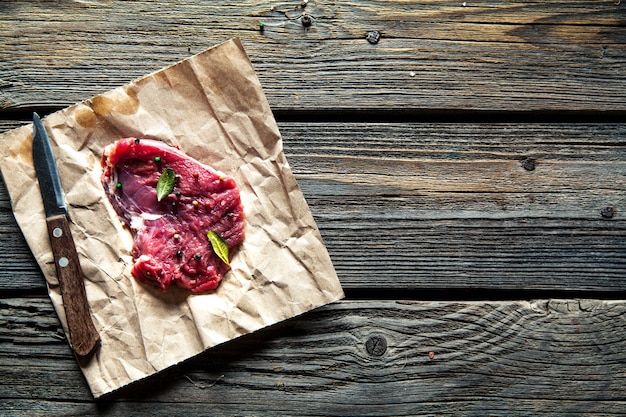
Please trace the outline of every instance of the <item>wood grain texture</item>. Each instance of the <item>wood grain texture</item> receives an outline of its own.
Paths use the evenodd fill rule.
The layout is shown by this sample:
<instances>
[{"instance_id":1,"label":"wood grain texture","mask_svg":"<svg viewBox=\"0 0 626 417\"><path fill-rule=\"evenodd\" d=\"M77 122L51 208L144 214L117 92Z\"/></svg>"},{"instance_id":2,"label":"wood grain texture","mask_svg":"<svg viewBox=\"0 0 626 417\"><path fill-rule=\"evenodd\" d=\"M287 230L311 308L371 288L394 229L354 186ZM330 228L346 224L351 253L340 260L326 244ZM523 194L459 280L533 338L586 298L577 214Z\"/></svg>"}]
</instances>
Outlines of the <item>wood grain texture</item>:
<instances>
[{"instance_id":1,"label":"wood grain texture","mask_svg":"<svg viewBox=\"0 0 626 417\"><path fill-rule=\"evenodd\" d=\"M42 297L0 300L0 411L5 415L102 415L119 416L157 413L170 416L191 415L413 415L620 415L626 405L622 389L626 383L626 339L626 303L591 300L538 300L514 302L460 302L438 303L403 301L344 301L317 310L264 331L217 348L133 387L94 403L58 325L49 301ZM387 348L368 352L373 337Z\"/></svg>"},{"instance_id":2,"label":"wood grain texture","mask_svg":"<svg viewBox=\"0 0 626 417\"><path fill-rule=\"evenodd\" d=\"M236 36L242 40L280 123L286 155L320 229L348 298L217 348L101 400L93 400L46 293L45 282L14 219L4 183L0 182L0 415L23 416L76 415L225 415L333 415L618 416L626 411L626 301L620 300L626 292L626 7L625 1L409 1L405 0L309 1L305 9L299 1L181 1L26 0L0 2L0 132L28 123L13 119L33 110L46 113L92 97ZM380 31L380 43L370 44L364 38L372 30ZM312 20L308 29L301 24L305 13ZM454 301L428 301L431 294ZM510 119L491 120L493 113Z\"/></svg>"},{"instance_id":3,"label":"wood grain texture","mask_svg":"<svg viewBox=\"0 0 626 417\"><path fill-rule=\"evenodd\" d=\"M16 110L40 105L64 107L126 83L235 36L242 39L274 110L304 109L392 108L477 110L626 111L626 31L626 3L585 1L576 2L432 1L417 2L368 0L339 2L310 1L304 10L298 1L265 2L185 1L127 1L47 1L2 2L0 11L0 108ZM380 43L372 45L364 39L370 30L380 31ZM311 27L302 26L302 15L311 16Z\"/></svg>"},{"instance_id":4,"label":"wood grain texture","mask_svg":"<svg viewBox=\"0 0 626 417\"><path fill-rule=\"evenodd\" d=\"M610 206L620 213L626 202L624 125L597 125L373 124L337 124L311 125L295 124L284 128L285 151L321 229L336 266L347 287L371 287L386 288L390 285L407 288L493 288L495 275L498 289L547 289L624 290L626 273L624 222L619 214L610 219L601 217L602 207ZM534 171L522 168L522 161L530 157L536 161Z\"/></svg>"},{"instance_id":5,"label":"wood grain texture","mask_svg":"<svg viewBox=\"0 0 626 417\"><path fill-rule=\"evenodd\" d=\"M626 124L482 124L460 123L445 124L349 123L280 123L285 153L318 225L344 288L351 289L404 289L408 290L453 289L590 291L626 291ZM41 292L45 283L12 217L4 183L0 189L0 215L2 219L0 262L0 290ZM534 170L528 171L521 166L528 157L536 160ZM613 218L604 218L601 213L606 206L614 209ZM7 129L20 123L15 121L1 124Z\"/></svg>"}]
</instances>

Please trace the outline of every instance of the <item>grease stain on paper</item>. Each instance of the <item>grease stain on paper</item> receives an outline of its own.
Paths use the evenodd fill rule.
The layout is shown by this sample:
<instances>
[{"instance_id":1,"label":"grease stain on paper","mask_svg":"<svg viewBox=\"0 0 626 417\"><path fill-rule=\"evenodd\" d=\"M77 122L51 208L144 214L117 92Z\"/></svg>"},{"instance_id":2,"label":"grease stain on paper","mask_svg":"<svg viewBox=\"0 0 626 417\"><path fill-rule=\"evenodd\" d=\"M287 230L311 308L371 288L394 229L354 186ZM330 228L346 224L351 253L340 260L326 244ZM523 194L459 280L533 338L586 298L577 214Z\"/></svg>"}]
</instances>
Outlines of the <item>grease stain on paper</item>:
<instances>
[{"instance_id":1,"label":"grease stain on paper","mask_svg":"<svg viewBox=\"0 0 626 417\"><path fill-rule=\"evenodd\" d=\"M133 114L137 112L139 108L139 102L136 91L128 88L123 91L126 93L126 99L119 101L115 104L114 109L117 112L125 115L129 115Z\"/></svg>"},{"instance_id":2,"label":"grease stain on paper","mask_svg":"<svg viewBox=\"0 0 626 417\"><path fill-rule=\"evenodd\" d=\"M94 111L87 107L81 107L76 110L74 114L75 119L82 127L90 129L94 127L97 123L97 119L96 115Z\"/></svg>"},{"instance_id":3,"label":"grease stain on paper","mask_svg":"<svg viewBox=\"0 0 626 417\"><path fill-rule=\"evenodd\" d=\"M139 102L136 91L128 88L123 90L113 90L113 94L96 96L89 101L91 107L96 116L107 116L114 112L125 115L131 115L137 112L139 106Z\"/></svg>"},{"instance_id":4,"label":"grease stain on paper","mask_svg":"<svg viewBox=\"0 0 626 417\"><path fill-rule=\"evenodd\" d=\"M10 153L10 157L14 159L18 159L24 161L32 161L32 132L16 147L11 147L9 151Z\"/></svg>"}]
</instances>

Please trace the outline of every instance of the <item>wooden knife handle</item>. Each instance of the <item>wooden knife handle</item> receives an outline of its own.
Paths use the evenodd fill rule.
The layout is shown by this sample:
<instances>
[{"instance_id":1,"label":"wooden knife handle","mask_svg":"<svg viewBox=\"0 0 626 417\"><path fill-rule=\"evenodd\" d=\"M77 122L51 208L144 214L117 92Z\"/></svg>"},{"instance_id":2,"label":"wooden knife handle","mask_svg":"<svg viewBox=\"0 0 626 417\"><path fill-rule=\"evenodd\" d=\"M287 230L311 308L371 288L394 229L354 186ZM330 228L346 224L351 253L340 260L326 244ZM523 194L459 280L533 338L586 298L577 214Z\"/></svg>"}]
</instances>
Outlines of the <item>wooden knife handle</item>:
<instances>
[{"instance_id":1,"label":"wooden knife handle","mask_svg":"<svg viewBox=\"0 0 626 417\"><path fill-rule=\"evenodd\" d=\"M74 241L69 226L69 220L64 214L47 218L47 225L59 283L64 306L71 344L73 349L78 356L84 357L89 355L94 350L100 339L99 335L93 323L84 285L84 281Z\"/></svg>"}]
</instances>

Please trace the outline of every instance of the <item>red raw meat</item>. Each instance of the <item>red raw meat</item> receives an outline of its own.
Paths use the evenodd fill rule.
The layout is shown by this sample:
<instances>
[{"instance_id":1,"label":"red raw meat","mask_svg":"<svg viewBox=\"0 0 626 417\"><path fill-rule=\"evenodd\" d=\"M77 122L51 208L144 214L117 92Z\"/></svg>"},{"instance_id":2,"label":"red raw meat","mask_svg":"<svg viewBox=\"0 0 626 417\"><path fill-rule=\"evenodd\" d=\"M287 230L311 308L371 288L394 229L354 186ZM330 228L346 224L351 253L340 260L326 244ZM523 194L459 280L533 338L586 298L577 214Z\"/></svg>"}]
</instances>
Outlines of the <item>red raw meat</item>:
<instances>
[{"instance_id":1,"label":"red raw meat","mask_svg":"<svg viewBox=\"0 0 626 417\"><path fill-rule=\"evenodd\" d=\"M130 228L134 238L132 275L138 280L166 291L172 283L196 293L216 288L230 267L216 255L207 236L208 231L214 231L222 237L232 256L232 249L242 242L244 237L244 214L239 192L234 180L196 161L175 148L155 140L145 139L125 138L106 147L101 161L103 168L102 183L111 203L123 222ZM160 176L166 168L172 168L176 176L175 186L171 193L158 202L156 186Z\"/></svg>"}]
</instances>

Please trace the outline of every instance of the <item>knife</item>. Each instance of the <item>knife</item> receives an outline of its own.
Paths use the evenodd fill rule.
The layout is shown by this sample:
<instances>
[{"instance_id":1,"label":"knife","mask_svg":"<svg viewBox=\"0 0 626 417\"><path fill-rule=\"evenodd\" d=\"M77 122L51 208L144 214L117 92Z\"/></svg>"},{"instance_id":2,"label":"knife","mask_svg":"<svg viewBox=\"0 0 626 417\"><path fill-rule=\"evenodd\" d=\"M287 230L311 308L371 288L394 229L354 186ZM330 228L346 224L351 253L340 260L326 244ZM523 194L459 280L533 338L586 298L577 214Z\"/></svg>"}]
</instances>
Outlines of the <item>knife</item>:
<instances>
[{"instance_id":1,"label":"knife","mask_svg":"<svg viewBox=\"0 0 626 417\"><path fill-rule=\"evenodd\" d=\"M33 112L33 124L34 128L32 148L33 161L42 197L48 230L69 332L70 343L75 353L81 357L89 356L94 350L100 339L99 335L93 323L86 295L83 275L81 270L75 245L70 228L70 221L52 148L46 131L41 120L37 114Z\"/></svg>"}]
</instances>

